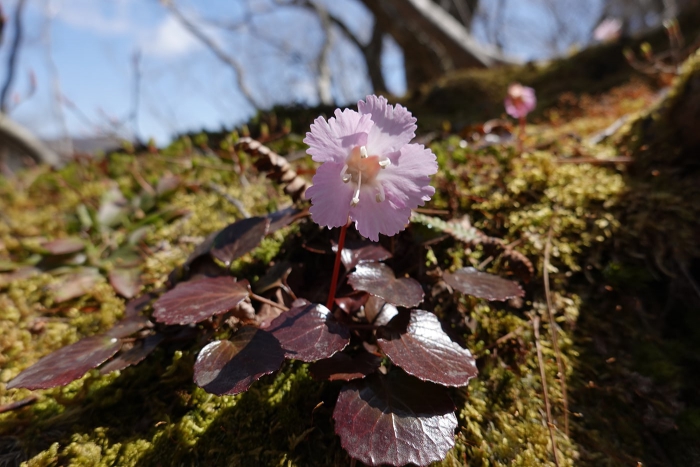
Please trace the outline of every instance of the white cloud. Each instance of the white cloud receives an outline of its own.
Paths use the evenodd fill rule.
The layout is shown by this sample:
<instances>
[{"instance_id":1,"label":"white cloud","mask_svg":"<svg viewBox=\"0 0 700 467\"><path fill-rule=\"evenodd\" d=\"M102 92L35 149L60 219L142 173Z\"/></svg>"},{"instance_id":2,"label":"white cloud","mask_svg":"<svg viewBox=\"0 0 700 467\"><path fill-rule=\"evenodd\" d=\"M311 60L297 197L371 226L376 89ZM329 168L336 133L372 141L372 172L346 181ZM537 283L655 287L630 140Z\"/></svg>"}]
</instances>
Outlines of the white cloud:
<instances>
[{"instance_id":1,"label":"white cloud","mask_svg":"<svg viewBox=\"0 0 700 467\"><path fill-rule=\"evenodd\" d=\"M155 30L146 34L142 41L142 46L145 53L162 58L174 58L186 55L200 47L199 41L188 31L172 16L167 16Z\"/></svg>"},{"instance_id":2,"label":"white cloud","mask_svg":"<svg viewBox=\"0 0 700 467\"><path fill-rule=\"evenodd\" d=\"M57 0L50 3L51 14L57 19L76 28L88 30L103 35L116 35L128 33L132 29L133 9L138 7L133 0L114 0L106 1L84 0Z\"/></svg>"}]
</instances>

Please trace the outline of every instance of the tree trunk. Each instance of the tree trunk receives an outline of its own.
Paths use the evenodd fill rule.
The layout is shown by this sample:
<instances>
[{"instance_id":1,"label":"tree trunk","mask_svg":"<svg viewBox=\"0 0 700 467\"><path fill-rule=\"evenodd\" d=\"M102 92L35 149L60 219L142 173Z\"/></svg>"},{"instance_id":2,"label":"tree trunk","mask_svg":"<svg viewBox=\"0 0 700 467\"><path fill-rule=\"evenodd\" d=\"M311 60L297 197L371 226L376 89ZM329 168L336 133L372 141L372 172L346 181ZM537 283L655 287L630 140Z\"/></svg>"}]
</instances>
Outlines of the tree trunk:
<instances>
[{"instance_id":1,"label":"tree trunk","mask_svg":"<svg viewBox=\"0 0 700 467\"><path fill-rule=\"evenodd\" d=\"M514 63L494 49L478 43L469 33L464 25L449 13L438 5L429 0L362 0L363 4L373 13L377 26L394 38L404 52L407 84L409 89L415 89L421 85L440 76L445 72L459 68L480 67L489 67L502 63Z\"/></svg>"},{"instance_id":2,"label":"tree trunk","mask_svg":"<svg viewBox=\"0 0 700 467\"><path fill-rule=\"evenodd\" d=\"M30 132L25 128L9 119L6 115L0 114L0 146L7 147L11 150L17 150L28 155L37 162L44 163L54 166L59 166L61 163L60 157L53 151L47 147Z\"/></svg>"}]
</instances>

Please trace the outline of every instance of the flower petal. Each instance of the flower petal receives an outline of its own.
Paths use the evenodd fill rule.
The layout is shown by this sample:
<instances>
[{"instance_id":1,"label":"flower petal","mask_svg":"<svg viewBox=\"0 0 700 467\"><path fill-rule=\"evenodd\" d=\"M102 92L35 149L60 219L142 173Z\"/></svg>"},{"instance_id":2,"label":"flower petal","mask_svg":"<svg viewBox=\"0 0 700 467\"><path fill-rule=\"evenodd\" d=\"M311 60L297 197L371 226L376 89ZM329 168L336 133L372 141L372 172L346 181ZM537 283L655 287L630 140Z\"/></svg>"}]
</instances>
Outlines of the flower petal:
<instances>
[{"instance_id":1,"label":"flower petal","mask_svg":"<svg viewBox=\"0 0 700 467\"><path fill-rule=\"evenodd\" d=\"M535 108L537 101L535 91L533 88L514 83L509 88L509 93L505 99L504 103L506 111L512 118L523 118ZM516 89L515 93L517 97L511 95L511 88L515 87Z\"/></svg>"},{"instance_id":2,"label":"flower petal","mask_svg":"<svg viewBox=\"0 0 700 467\"><path fill-rule=\"evenodd\" d=\"M320 225L331 228L343 226L347 223L351 202L354 192L354 185L350 183L344 183L340 174L345 163L325 162L318 168L313 178L313 185L306 190L306 198L311 200L312 205L310 211L313 221Z\"/></svg>"},{"instance_id":3,"label":"flower petal","mask_svg":"<svg viewBox=\"0 0 700 467\"><path fill-rule=\"evenodd\" d=\"M336 108L335 115L327 121L322 117L318 117L311 126L303 142L310 146L306 153L311 155L313 160L317 162L324 162L328 161L339 162L344 161L352 147L366 145L368 134L373 125L370 115L364 115L349 109L342 110Z\"/></svg>"},{"instance_id":4,"label":"flower petal","mask_svg":"<svg viewBox=\"0 0 700 467\"><path fill-rule=\"evenodd\" d=\"M434 194L435 190L430 184L430 175L435 174L438 169L436 158L432 151L419 144L407 144L397 153L390 155L391 164L377 175L377 182L382 184L385 190L386 198L398 207L412 209L423 204Z\"/></svg>"},{"instance_id":5,"label":"flower petal","mask_svg":"<svg viewBox=\"0 0 700 467\"><path fill-rule=\"evenodd\" d=\"M350 209L350 217L355 223L356 228L361 235L375 242L379 240L379 233L389 236L392 236L404 229L409 220L411 213L411 209L398 207L388 200L381 202L376 202L374 196L361 195L358 205Z\"/></svg>"},{"instance_id":6,"label":"flower petal","mask_svg":"<svg viewBox=\"0 0 700 467\"><path fill-rule=\"evenodd\" d=\"M415 135L416 125L416 118L404 107L398 104L394 106L390 105L384 97L371 95L358 102L358 109L361 114L370 115L374 125L369 132L367 143L367 148L371 155L383 155L397 151L403 146L411 141Z\"/></svg>"}]
</instances>

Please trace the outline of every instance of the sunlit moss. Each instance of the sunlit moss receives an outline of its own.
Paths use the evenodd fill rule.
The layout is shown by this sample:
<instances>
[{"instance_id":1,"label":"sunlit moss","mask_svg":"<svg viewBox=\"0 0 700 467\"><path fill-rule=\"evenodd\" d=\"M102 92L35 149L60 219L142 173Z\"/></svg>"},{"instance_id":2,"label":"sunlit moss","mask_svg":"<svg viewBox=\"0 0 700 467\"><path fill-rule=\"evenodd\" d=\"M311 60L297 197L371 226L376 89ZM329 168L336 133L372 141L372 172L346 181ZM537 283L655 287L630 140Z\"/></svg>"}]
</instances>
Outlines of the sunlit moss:
<instances>
[{"instance_id":1,"label":"sunlit moss","mask_svg":"<svg viewBox=\"0 0 700 467\"><path fill-rule=\"evenodd\" d=\"M480 373L467 388L452 389L460 422L456 445L441 466L553 466L552 447L544 413L543 391L530 316L540 316L544 367L554 419L559 465L617 465L607 454L590 451L612 435L626 442L613 447L622 460L644 451L644 439L626 404L592 405L581 391L589 367L600 368L584 348L593 337L578 333L581 325L592 334L598 316L617 313L616 303L605 303L603 290L651 281L651 277L622 258L609 259L614 250L611 239L648 237L648 231L664 233L695 252L686 222L697 218L698 205L685 203L669 178L647 180L649 190L629 191L633 183L620 167L568 160L576 153L607 159L624 151L644 155L640 119L630 124L608 145L594 145L565 135L572 130L588 135L603 129L622 112L641 111L647 97L623 90L613 91L608 115L585 112L563 124L528 125L524 154L513 146L478 149L460 144L462 137L454 136L432 142L441 169L435 180L437 192L431 207L451 210L457 215L469 215L474 226L513 245L543 270L545 245L551 241L550 275L556 331L569 382L571 438L564 433L563 393L551 337L541 272L524 285L529 293L520 305L491 303L464 297L458 303L471 329L461 337L479 360ZM34 406L0 415L0 438L17 435L28 466L71 465L77 466L236 465L322 466L350 463L333 431L332 406L340 385L313 381L304 364L287 363L280 373L257 381L248 392L237 396L213 396L192 384L192 368L198 346L177 350L161 348L140 365L103 377L94 371L65 387L41 392ZM146 290L163 287L167 274L182 262L205 236L242 217L238 209L210 187L213 181L254 214L263 214L287 201L280 189L260 175L249 175L251 186L242 188L232 165L199 153L190 140L180 139L158 155L112 155L105 169L131 203L144 189L131 173L136 164L147 182L154 185L166 171L183 177L183 185L168 199L159 200L155 209L174 208L189 211L174 221L161 216L148 225L143 275ZM0 288L0 405L29 396L30 390L6 390L6 383L24 368L55 349L106 329L123 315L124 301L102 280L84 298L56 307L49 286L58 279L46 272ZM80 225L76 212L81 204L96 212L108 179L98 167L73 164L59 172L25 173L16 182L0 181L0 208L11 224L0 222L0 258L18 262L28 259L27 247L49 239L78 233L99 246L103 232ZM629 357L647 377L678 386L680 366L664 348L647 341ZM299 234L299 227L290 227L266 238L256 250L233 263L234 273L263 271L274 258L286 255L285 242ZM484 261L484 250L453 243L431 247L427 264L447 270ZM488 83L469 82L484 88L491 106L500 105L499 90L516 76L540 80L540 71L533 68L516 74L512 69ZM700 431L697 407L681 414L677 425L690 437ZM588 421L595 407L616 422L608 427ZM129 226L109 237L120 244L128 238ZM298 135L274 144L298 147ZM490 79L492 71L470 75L472 80ZM461 80L459 76L440 83L446 90ZM601 271L597 278L588 278L589 268ZM697 68L697 59L685 68L688 74ZM499 274L501 265L496 257L491 267ZM654 148L667 150L661 137ZM548 69L555 77L567 70ZM679 87L667 99L678 100ZM644 218L650 211L661 216Z\"/></svg>"}]
</instances>

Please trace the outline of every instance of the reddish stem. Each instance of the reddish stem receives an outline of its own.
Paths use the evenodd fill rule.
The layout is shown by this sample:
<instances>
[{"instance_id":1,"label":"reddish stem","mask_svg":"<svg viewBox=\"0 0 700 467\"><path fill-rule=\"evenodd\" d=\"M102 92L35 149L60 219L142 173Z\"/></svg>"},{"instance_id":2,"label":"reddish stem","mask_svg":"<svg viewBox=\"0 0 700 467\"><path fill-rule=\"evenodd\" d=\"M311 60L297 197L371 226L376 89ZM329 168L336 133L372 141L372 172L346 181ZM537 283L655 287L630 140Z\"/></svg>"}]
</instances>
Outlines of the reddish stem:
<instances>
[{"instance_id":1,"label":"reddish stem","mask_svg":"<svg viewBox=\"0 0 700 467\"><path fill-rule=\"evenodd\" d=\"M523 149L523 144L525 135L525 131L526 121L525 117L520 117L519 120L519 137L518 152L522 153Z\"/></svg>"},{"instance_id":2,"label":"reddish stem","mask_svg":"<svg viewBox=\"0 0 700 467\"><path fill-rule=\"evenodd\" d=\"M329 294L326 307L331 311L334 303L338 279L342 251L344 247L346 233L348 225L349 224L345 224L341 229L339 237L338 244L332 277L331 282Z\"/></svg>"}]
</instances>

